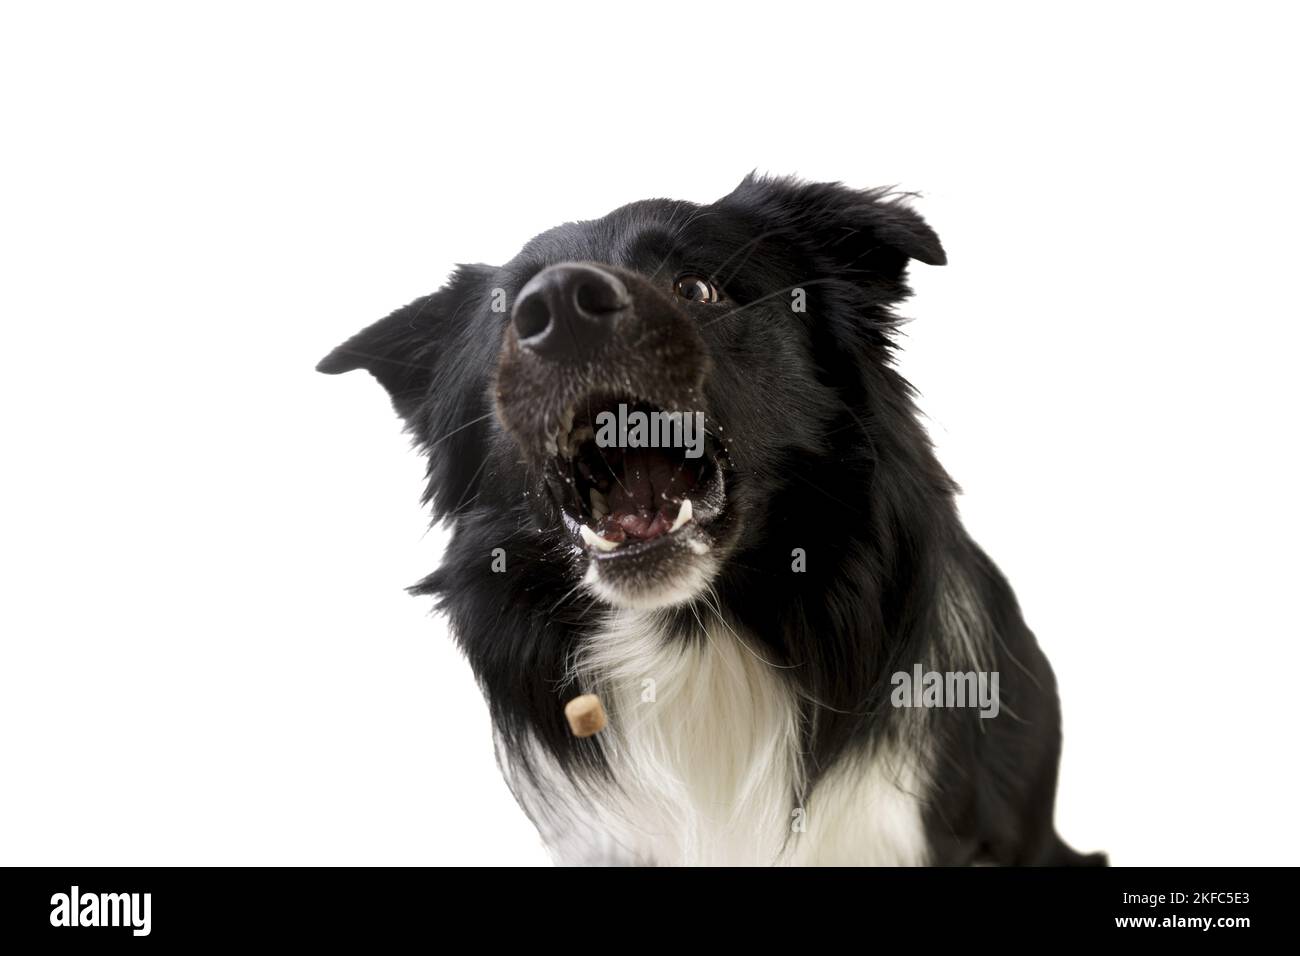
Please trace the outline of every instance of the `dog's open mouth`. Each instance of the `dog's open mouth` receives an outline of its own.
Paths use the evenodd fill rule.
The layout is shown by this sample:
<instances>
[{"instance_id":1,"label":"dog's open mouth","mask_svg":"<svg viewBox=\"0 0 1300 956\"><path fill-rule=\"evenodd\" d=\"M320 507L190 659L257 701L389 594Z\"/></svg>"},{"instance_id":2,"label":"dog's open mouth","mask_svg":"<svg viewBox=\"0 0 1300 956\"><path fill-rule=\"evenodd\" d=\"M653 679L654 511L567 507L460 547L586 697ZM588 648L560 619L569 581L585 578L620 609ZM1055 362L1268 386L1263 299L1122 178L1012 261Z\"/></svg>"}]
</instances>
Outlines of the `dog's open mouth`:
<instances>
[{"instance_id":1,"label":"dog's open mouth","mask_svg":"<svg viewBox=\"0 0 1300 956\"><path fill-rule=\"evenodd\" d=\"M567 415L555 442L553 469L548 482L562 510L566 526L592 558L605 559L640 554L671 540L681 540L698 553L708 547L707 535L697 534L722 513L726 503L723 450L707 432L707 420L701 412L668 412L643 402L615 399L584 402L573 415ZM630 420L635 424L632 430L615 426Z\"/></svg>"}]
</instances>

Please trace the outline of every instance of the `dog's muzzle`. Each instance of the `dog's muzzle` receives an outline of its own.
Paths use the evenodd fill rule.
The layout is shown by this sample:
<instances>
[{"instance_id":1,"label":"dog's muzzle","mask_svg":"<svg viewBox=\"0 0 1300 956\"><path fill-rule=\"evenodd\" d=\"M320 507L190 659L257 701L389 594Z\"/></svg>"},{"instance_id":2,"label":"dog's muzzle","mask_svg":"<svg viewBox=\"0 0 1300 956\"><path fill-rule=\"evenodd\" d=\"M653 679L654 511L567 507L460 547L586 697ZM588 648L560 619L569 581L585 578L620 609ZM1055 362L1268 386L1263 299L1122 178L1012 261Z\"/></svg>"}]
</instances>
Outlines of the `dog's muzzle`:
<instances>
[{"instance_id":1,"label":"dog's muzzle","mask_svg":"<svg viewBox=\"0 0 1300 956\"><path fill-rule=\"evenodd\" d=\"M540 474L576 546L603 567L636 565L648 573L650 551L702 555L714 546L707 526L724 511L726 455L704 407L704 386L710 367L707 348L692 317L675 300L642 275L602 264L573 262L549 266L527 282L516 298L500 354L496 392L498 417L523 449L525 463ZM690 448L660 442L611 444L601 423L635 418L663 425L660 436L671 434L665 422L682 423L681 436L692 425L699 443Z\"/></svg>"}]
</instances>

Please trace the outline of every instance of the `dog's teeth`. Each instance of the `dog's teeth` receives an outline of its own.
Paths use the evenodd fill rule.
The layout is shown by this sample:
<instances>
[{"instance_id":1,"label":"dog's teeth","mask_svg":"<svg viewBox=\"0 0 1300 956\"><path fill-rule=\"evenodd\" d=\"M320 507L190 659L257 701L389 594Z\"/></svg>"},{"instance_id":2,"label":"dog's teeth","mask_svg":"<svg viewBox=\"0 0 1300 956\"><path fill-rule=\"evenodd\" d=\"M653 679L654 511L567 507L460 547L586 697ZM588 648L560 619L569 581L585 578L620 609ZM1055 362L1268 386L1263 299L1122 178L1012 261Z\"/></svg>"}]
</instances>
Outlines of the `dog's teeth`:
<instances>
[{"instance_id":1,"label":"dog's teeth","mask_svg":"<svg viewBox=\"0 0 1300 956\"><path fill-rule=\"evenodd\" d=\"M609 541L598 534L589 527L581 524L580 529L581 536L587 545L602 551L611 551L619 546L616 542Z\"/></svg>"},{"instance_id":2,"label":"dog's teeth","mask_svg":"<svg viewBox=\"0 0 1300 956\"><path fill-rule=\"evenodd\" d=\"M608 514L609 510L607 499L598 489L592 488L589 494L590 505L593 515L598 519Z\"/></svg>"},{"instance_id":3,"label":"dog's teeth","mask_svg":"<svg viewBox=\"0 0 1300 956\"><path fill-rule=\"evenodd\" d=\"M683 498L677 515L673 523L669 529L669 533L675 532L692 518L692 505L689 498Z\"/></svg>"}]
</instances>

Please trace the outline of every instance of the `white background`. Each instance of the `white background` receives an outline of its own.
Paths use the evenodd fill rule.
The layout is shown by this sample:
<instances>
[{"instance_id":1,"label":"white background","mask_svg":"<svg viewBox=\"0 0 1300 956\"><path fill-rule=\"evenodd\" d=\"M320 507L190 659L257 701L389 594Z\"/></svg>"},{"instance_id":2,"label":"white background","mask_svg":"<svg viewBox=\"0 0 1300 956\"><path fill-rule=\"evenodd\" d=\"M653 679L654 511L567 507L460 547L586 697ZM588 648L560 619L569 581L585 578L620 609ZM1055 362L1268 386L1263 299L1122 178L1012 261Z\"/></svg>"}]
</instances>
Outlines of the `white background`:
<instances>
[{"instance_id":1,"label":"white background","mask_svg":"<svg viewBox=\"0 0 1300 956\"><path fill-rule=\"evenodd\" d=\"M6 5L0 24L3 473L3 647L0 653L0 864L545 863L547 858L495 772L482 699L441 622L402 589L436 566L443 539L418 507L423 472L381 390L366 376L318 377L313 363L356 329L440 284L455 261L503 261L538 230L652 195L711 202L751 169L914 189L951 255L947 269L917 267L903 371L918 386L942 459L963 486L967 524L1009 576L1060 677L1066 728L1059 829L1079 849L1108 849L1115 864L1294 863L1297 506L1295 484L1297 175L1293 28L1282 4L823 5L802 0L786 5L360 4Z\"/></svg>"}]
</instances>

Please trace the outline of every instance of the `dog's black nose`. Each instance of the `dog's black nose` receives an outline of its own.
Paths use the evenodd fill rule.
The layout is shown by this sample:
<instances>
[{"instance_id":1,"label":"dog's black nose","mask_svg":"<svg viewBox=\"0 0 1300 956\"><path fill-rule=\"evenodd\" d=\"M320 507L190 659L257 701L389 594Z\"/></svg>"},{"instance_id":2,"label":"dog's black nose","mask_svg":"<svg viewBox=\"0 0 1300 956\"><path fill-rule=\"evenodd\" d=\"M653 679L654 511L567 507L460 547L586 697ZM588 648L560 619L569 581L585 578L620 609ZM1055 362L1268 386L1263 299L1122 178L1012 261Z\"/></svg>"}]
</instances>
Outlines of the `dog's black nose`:
<instances>
[{"instance_id":1,"label":"dog's black nose","mask_svg":"<svg viewBox=\"0 0 1300 956\"><path fill-rule=\"evenodd\" d=\"M565 263L548 267L531 279L520 292L513 309L513 321L520 346L553 361L579 361L591 355L613 335L619 318L628 310L631 301L626 287L618 277L598 266L580 263Z\"/></svg>"}]
</instances>

